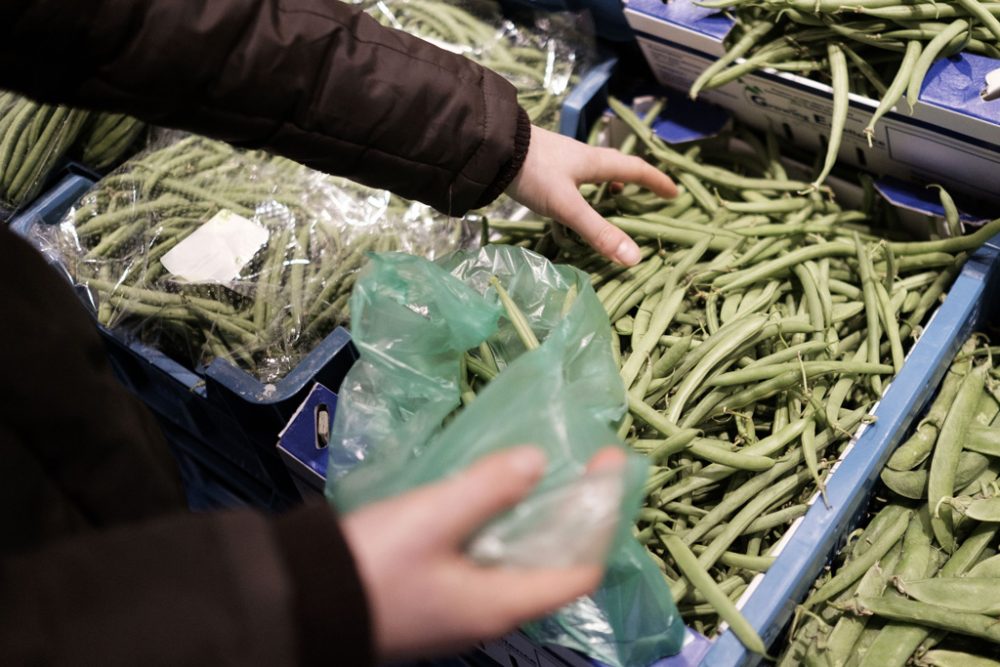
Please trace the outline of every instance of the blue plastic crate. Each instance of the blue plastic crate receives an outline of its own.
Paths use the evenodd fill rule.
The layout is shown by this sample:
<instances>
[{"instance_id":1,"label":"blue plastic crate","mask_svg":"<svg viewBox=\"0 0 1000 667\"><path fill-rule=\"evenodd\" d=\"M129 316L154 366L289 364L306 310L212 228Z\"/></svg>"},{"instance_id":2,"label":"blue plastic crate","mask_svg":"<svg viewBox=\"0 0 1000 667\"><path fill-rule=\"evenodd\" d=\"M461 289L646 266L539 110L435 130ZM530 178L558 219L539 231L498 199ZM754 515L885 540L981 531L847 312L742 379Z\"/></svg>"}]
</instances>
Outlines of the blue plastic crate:
<instances>
[{"instance_id":1,"label":"blue plastic crate","mask_svg":"<svg viewBox=\"0 0 1000 667\"><path fill-rule=\"evenodd\" d=\"M907 357L903 368L874 410L877 422L862 427L852 444L832 471L827 484L828 509L819 498L813 498L809 511L785 538L779 555L767 574L758 578L741 605L742 611L768 644L776 639L790 620L796 606L805 596L822 569L860 520L883 467L934 393L961 345L992 309L991 300L1000 284L1000 256L994 247L985 247L973 255ZM761 658L748 653L731 633L725 632L714 643L702 664L718 667L759 664Z\"/></svg>"},{"instance_id":2,"label":"blue plastic crate","mask_svg":"<svg viewBox=\"0 0 1000 667\"><path fill-rule=\"evenodd\" d=\"M564 99L561 110L559 131L563 135L585 140L590 127L605 110L608 93L608 86L617 62L617 58L608 58L585 72L578 83Z\"/></svg>"},{"instance_id":3,"label":"blue plastic crate","mask_svg":"<svg viewBox=\"0 0 1000 667\"><path fill-rule=\"evenodd\" d=\"M165 422L162 427L176 462L189 507L193 511L200 512L260 505L259 501L251 491L232 487L227 480L232 476L220 474L210 465L203 462L197 455L204 448L188 434Z\"/></svg>"},{"instance_id":4,"label":"blue plastic crate","mask_svg":"<svg viewBox=\"0 0 1000 667\"><path fill-rule=\"evenodd\" d=\"M769 645L780 637L795 610L823 568L861 518L882 467L936 389L957 350L990 309L988 296L1000 288L1000 237L973 254L907 356L904 366L873 410L876 422L860 428L853 442L832 470L826 485L830 508L817 496L811 499L809 511L786 534L776 561L766 574L757 576L740 602L740 609ZM319 447L314 414L309 405L337 400L333 393L319 388L285 431L279 446L297 469L306 471L316 492L321 494L327 463L328 451ZM757 664L761 658L747 652L733 634L725 632L712 642L690 631L682 654L659 661L652 667L675 667L699 665L726 667ZM534 646L521 634L484 645L481 650L504 665L542 667L552 664L592 667L596 664L568 650Z\"/></svg>"},{"instance_id":5,"label":"blue plastic crate","mask_svg":"<svg viewBox=\"0 0 1000 667\"><path fill-rule=\"evenodd\" d=\"M324 490L328 460L327 439L330 431L323 432L319 423L323 422L328 430L332 425L337 403L337 395L321 383L316 383L285 428L280 434L277 449L303 494L322 494Z\"/></svg>"},{"instance_id":6,"label":"blue plastic crate","mask_svg":"<svg viewBox=\"0 0 1000 667\"><path fill-rule=\"evenodd\" d=\"M163 420L192 437L193 447L210 450L204 456L218 460L216 468L231 487L250 489L248 494L255 504L275 509L289 506L301 500L301 494L274 448L278 435L316 382L337 388L356 358L349 333L340 327L328 336L282 379L272 384L265 384L227 362L217 359L204 369L189 369L155 349L132 339L128 334L98 326L112 364L123 384L139 397ZM72 174L11 222L11 229L25 235L34 224L53 224L59 221L72 204L93 185L93 180Z\"/></svg>"},{"instance_id":7,"label":"blue plastic crate","mask_svg":"<svg viewBox=\"0 0 1000 667\"><path fill-rule=\"evenodd\" d=\"M980 100L985 74L1000 65L999 60L968 53L937 59L926 77L912 113L900 107L887 113L876 126L871 146L864 130L879 101L852 94L838 159L842 163L911 182L940 183L971 198L1000 204L1000 183L996 176L1000 163L1000 104ZM625 12L650 67L659 82L686 93L699 75L726 52L725 41L735 22L726 13L700 6L693 0L626 0ZM763 130L770 128L803 149L818 152L825 149L831 127L832 91L829 85L791 72L781 72L764 68L714 89L701 91L699 98L717 103L748 124Z\"/></svg>"}]
</instances>

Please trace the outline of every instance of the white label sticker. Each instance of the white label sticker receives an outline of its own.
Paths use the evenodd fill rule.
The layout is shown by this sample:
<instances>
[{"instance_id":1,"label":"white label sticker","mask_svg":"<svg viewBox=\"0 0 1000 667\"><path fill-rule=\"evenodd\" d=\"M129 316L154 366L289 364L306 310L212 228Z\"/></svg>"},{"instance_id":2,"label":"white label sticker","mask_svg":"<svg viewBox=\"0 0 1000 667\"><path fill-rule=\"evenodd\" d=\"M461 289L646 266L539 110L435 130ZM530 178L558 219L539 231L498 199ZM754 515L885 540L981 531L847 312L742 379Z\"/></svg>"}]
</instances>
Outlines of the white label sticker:
<instances>
[{"instance_id":1,"label":"white label sticker","mask_svg":"<svg viewBox=\"0 0 1000 667\"><path fill-rule=\"evenodd\" d=\"M190 283L200 283L229 284L238 278L243 268L267 241L269 235L267 229L259 224L224 208L163 256L160 261L166 269L177 278Z\"/></svg>"}]
</instances>

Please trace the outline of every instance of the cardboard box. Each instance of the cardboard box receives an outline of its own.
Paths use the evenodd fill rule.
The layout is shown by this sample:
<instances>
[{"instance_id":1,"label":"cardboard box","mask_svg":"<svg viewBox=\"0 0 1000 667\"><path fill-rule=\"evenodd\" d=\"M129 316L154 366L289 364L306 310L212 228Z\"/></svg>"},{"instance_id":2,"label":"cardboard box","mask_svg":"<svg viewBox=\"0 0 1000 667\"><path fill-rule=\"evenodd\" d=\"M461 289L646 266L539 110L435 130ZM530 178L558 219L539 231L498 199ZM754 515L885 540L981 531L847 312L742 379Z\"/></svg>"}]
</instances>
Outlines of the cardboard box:
<instances>
[{"instance_id":1,"label":"cardboard box","mask_svg":"<svg viewBox=\"0 0 1000 667\"><path fill-rule=\"evenodd\" d=\"M979 95L987 74L1000 66L999 61L966 53L952 58L937 60L929 72L912 116L904 111L905 101L878 123L872 148L862 132L879 102L853 93L839 157L841 162L916 184L939 183L960 196L1000 205L1000 102L984 102ZM686 92L699 74L725 52L724 41L733 24L731 19L685 0L627 0L626 16L659 83ZM748 124L777 133L781 137L809 150L824 151L829 133L833 91L828 85L792 74L765 69L711 91L703 91L699 98L722 106Z\"/></svg>"}]
</instances>

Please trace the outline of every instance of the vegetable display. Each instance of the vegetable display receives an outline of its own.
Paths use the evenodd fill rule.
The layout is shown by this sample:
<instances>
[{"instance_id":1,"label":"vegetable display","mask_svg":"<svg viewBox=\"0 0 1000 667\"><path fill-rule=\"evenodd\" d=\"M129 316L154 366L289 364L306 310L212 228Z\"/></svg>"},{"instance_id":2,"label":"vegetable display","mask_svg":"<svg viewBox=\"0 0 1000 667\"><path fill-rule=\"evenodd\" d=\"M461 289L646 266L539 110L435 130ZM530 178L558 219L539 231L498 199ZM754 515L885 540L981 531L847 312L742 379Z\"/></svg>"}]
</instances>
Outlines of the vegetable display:
<instances>
[{"instance_id":1,"label":"vegetable display","mask_svg":"<svg viewBox=\"0 0 1000 667\"><path fill-rule=\"evenodd\" d=\"M135 144L145 126L137 120L118 114L97 114L65 107L37 103L13 93L0 91L0 212L16 210L35 196L64 158L78 153L84 164L95 169L104 170L118 163Z\"/></svg>"},{"instance_id":2,"label":"vegetable display","mask_svg":"<svg viewBox=\"0 0 1000 667\"><path fill-rule=\"evenodd\" d=\"M612 264L575 242L559 227L541 222L490 220L498 241L530 247L588 271L615 330L614 344L631 407L619 433L650 458L651 470L637 534L666 577L685 619L696 629L711 635L723 619L750 650L763 652L763 644L735 608L754 577L773 562L770 550L822 489L828 471L903 362L904 354L970 252L1000 229L1000 219L969 236L919 242L884 240L871 226L873 211L844 210L804 180L789 179L773 138L740 133L751 149L741 153L720 142L705 142L680 153L659 140L647 127L660 110L657 104L642 118L614 99L611 106L633 132L622 149L641 152L684 185L677 199L666 202L635 190L584 189L598 209L640 242L644 260L631 270ZM467 359L472 387L488 378L489 361L473 351Z\"/></svg>"},{"instance_id":3,"label":"vegetable display","mask_svg":"<svg viewBox=\"0 0 1000 667\"><path fill-rule=\"evenodd\" d=\"M585 41L564 17L539 15L526 24L512 22L502 16L499 4L488 0L467 0L461 4L438 0L397 0L373 3L368 10L382 25L399 29L422 38L440 47L463 55L491 69L509 80L518 90L518 99L533 123L554 130L558 128L561 103L571 88L578 80L576 69L579 65L578 44Z\"/></svg>"},{"instance_id":4,"label":"vegetable display","mask_svg":"<svg viewBox=\"0 0 1000 667\"><path fill-rule=\"evenodd\" d=\"M452 221L426 207L322 174L287 160L259 152L241 151L223 143L191 136L136 158L104 179L80 200L60 225L36 227L39 244L60 259L76 282L91 288L99 321L107 327L124 330L193 368L221 357L267 382L282 376L347 316L347 303L355 275L369 250L400 250L432 256L457 248L472 237L461 221ZM163 262L165 255L220 213L237 215L265 229L266 242L245 263L236 278L198 284L169 272Z\"/></svg>"},{"instance_id":5,"label":"vegetable display","mask_svg":"<svg viewBox=\"0 0 1000 667\"><path fill-rule=\"evenodd\" d=\"M196 368L221 357L267 382L283 376L325 335L348 319L347 304L356 271L364 264L366 251L402 250L432 257L471 242L470 226L387 192L328 177L263 153L238 152L218 142L189 138L129 162L124 169L102 180L95 191L87 195L54 240L44 241L58 246L56 253L70 262L73 277L96 292L99 321L112 328L123 327L181 362ZM534 123L556 126L562 100L576 78L577 52L549 33L559 21L554 17L538 18L532 26L504 20L495 2L469 3L465 9L445 2L407 1L372 5L368 10L387 25L399 27L493 67L512 82ZM266 225L270 240L232 286L183 285L164 268L160 260L174 246L222 209ZM83 153L100 165L136 131L129 118L108 115L89 125ZM488 208L487 214L518 215L521 207L504 196Z\"/></svg>"},{"instance_id":6,"label":"vegetable display","mask_svg":"<svg viewBox=\"0 0 1000 667\"><path fill-rule=\"evenodd\" d=\"M11 93L0 92L0 208L15 209L26 202L37 193L50 172L69 151L76 141L87 119L86 112L36 103Z\"/></svg>"},{"instance_id":7,"label":"vegetable display","mask_svg":"<svg viewBox=\"0 0 1000 667\"><path fill-rule=\"evenodd\" d=\"M978 336L972 336L953 363L933 401L910 437L894 452L881 476L885 488L875 494L873 514L866 528L860 529L842 555L842 563L805 601L801 623L779 665L815 664L884 667L914 665L971 666L1000 664L997 594L1000 590L1000 559L995 555L1000 518L997 478L1000 471L1000 410L992 356ZM975 432L974 442L967 442L966 434ZM911 477L921 477L922 483L911 483Z\"/></svg>"},{"instance_id":8,"label":"vegetable display","mask_svg":"<svg viewBox=\"0 0 1000 667\"><path fill-rule=\"evenodd\" d=\"M94 169L102 171L117 165L135 143L145 129L145 124L131 117L121 114L97 114L92 117L80 140L81 147L80 156L84 164Z\"/></svg>"},{"instance_id":9,"label":"vegetable display","mask_svg":"<svg viewBox=\"0 0 1000 667\"><path fill-rule=\"evenodd\" d=\"M1000 4L968 0L938 1L934 2L886 0L767 0L761 2L742 0L696 2L699 6L725 10L736 19L726 54L701 73L689 91L693 99L702 91L722 86L756 70L767 68L813 77L832 85L834 105L826 161L827 166L816 179L816 186L823 182L837 156L848 110L848 93L856 93L880 101L864 132L871 143L880 117L905 101L905 108L913 109L927 73L936 59L963 51L1000 59Z\"/></svg>"}]
</instances>

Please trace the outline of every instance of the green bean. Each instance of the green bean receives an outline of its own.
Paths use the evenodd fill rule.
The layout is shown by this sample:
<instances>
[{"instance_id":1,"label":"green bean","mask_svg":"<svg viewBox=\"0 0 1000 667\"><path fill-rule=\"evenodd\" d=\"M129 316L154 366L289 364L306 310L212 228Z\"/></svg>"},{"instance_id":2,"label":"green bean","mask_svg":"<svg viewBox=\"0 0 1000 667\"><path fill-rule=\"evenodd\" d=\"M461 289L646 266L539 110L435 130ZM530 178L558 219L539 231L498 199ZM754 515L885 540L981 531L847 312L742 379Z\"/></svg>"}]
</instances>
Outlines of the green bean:
<instances>
[{"instance_id":1,"label":"green bean","mask_svg":"<svg viewBox=\"0 0 1000 667\"><path fill-rule=\"evenodd\" d=\"M867 357L874 360L880 358L880 345L879 310L871 260L859 237L855 233L855 245L862 285L862 290L865 306L867 341ZM880 396L882 388L878 376L871 376L871 387L876 394Z\"/></svg>"},{"instance_id":2,"label":"green bean","mask_svg":"<svg viewBox=\"0 0 1000 667\"><path fill-rule=\"evenodd\" d=\"M925 76L933 62L944 50L949 43L969 28L969 22L963 19L957 19L927 44L915 63L907 89L907 99L911 109L916 105ZM956 0L961 2L966 0Z\"/></svg>"},{"instance_id":3,"label":"green bean","mask_svg":"<svg viewBox=\"0 0 1000 667\"><path fill-rule=\"evenodd\" d=\"M630 318L631 322L630 334L640 339L648 330L654 309L662 297L662 292L655 292L647 296L641 301L636 314L634 318ZM618 319L614 322L617 326Z\"/></svg>"},{"instance_id":4,"label":"green bean","mask_svg":"<svg viewBox=\"0 0 1000 667\"><path fill-rule=\"evenodd\" d=\"M751 316L732 324L720 331L715 346L705 346L706 352L702 359L688 372L678 386L667 412L667 418L675 423L679 421L686 403L701 384L710 370L733 351L760 332L766 323L766 316Z\"/></svg>"},{"instance_id":5,"label":"green bean","mask_svg":"<svg viewBox=\"0 0 1000 667\"><path fill-rule=\"evenodd\" d=\"M724 298L719 314L719 318L722 323L727 323L732 322L739 313L739 308L740 304L743 300L743 294L730 294ZM747 293L747 299L759 297L759 289L757 294ZM708 298L710 299L717 300L719 296L715 293L711 293Z\"/></svg>"},{"instance_id":6,"label":"green bean","mask_svg":"<svg viewBox=\"0 0 1000 667\"><path fill-rule=\"evenodd\" d=\"M918 601L957 611L995 616L1000 613L1000 602L997 597L1000 580L989 578L966 577L958 577L903 580L898 585L905 595Z\"/></svg>"},{"instance_id":7,"label":"green bean","mask_svg":"<svg viewBox=\"0 0 1000 667\"><path fill-rule=\"evenodd\" d=\"M890 344L894 373L900 373L904 362L904 353L895 311L890 304L890 298L883 284L875 281L874 286L882 325Z\"/></svg>"},{"instance_id":8,"label":"green bean","mask_svg":"<svg viewBox=\"0 0 1000 667\"><path fill-rule=\"evenodd\" d=\"M787 191L800 191L808 188L808 184L794 181L770 179L760 179L741 177L725 170L705 166L670 149L653 135L650 129L643 126L642 122L630 109L615 98L609 98L609 106L647 147L655 158L670 165L677 170L689 172L708 182L734 188Z\"/></svg>"},{"instance_id":9,"label":"green bean","mask_svg":"<svg viewBox=\"0 0 1000 667\"><path fill-rule=\"evenodd\" d=\"M689 351L693 343L692 339L688 337L681 340L673 344L666 353L661 356L653 365L653 378L659 378L666 377Z\"/></svg>"},{"instance_id":10,"label":"green bean","mask_svg":"<svg viewBox=\"0 0 1000 667\"><path fill-rule=\"evenodd\" d=\"M980 522L996 523L1000 522L1000 498L994 497L988 498L979 498L973 499L966 505L960 506L960 511L966 516Z\"/></svg>"},{"instance_id":11,"label":"green bean","mask_svg":"<svg viewBox=\"0 0 1000 667\"><path fill-rule=\"evenodd\" d=\"M716 74L703 86L708 89L717 88L736 80L746 75L771 62L780 62L788 58L798 55L799 51L796 46L780 46L770 51L760 50L754 55L735 65Z\"/></svg>"},{"instance_id":12,"label":"green bean","mask_svg":"<svg viewBox=\"0 0 1000 667\"><path fill-rule=\"evenodd\" d=\"M984 25L992 34L995 40L1000 41L1000 21L978 0L955 0L958 5Z\"/></svg>"},{"instance_id":13,"label":"green bean","mask_svg":"<svg viewBox=\"0 0 1000 667\"><path fill-rule=\"evenodd\" d=\"M904 497L916 500L922 499L927 494L929 473L925 470L897 471L887 467L881 474L881 479L892 491ZM973 452L963 452L959 457L954 484L956 488L961 488L969 484L985 470L989 464L988 459Z\"/></svg>"},{"instance_id":14,"label":"green bean","mask_svg":"<svg viewBox=\"0 0 1000 667\"><path fill-rule=\"evenodd\" d=\"M719 559L720 563L727 566L756 572L766 572L774 563L776 557L770 556L754 556L733 552L724 552ZM691 548L695 554L705 553L706 547L702 545L694 545Z\"/></svg>"},{"instance_id":15,"label":"green bean","mask_svg":"<svg viewBox=\"0 0 1000 667\"><path fill-rule=\"evenodd\" d=\"M757 518L744 528L741 535L752 535L758 533L763 533L789 524L799 517L804 516L808 509L807 505L800 504L789 506ZM713 540L726 529L726 525L719 525L705 533L702 539L707 540Z\"/></svg>"},{"instance_id":16,"label":"green bean","mask_svg":"<svg viewBox=\"0 0 1000 667\"><path fill-rule=\"evenodd\" d=\"M973 567L969 571L967 576L971 577L1000 578L1000 555L993 555L979 562Z\"/></svg>"},{"instance_id":17,"label":"green bean","mask_svg":"<svg viewBox=\"0 0 1000 667\"><path fill-rule=\"evenodd\" d=\"M698 558L699 563L706 568L711 567L741 535L749 531L751 526L761 513L774 504L783 502L809 479L808 472L801 471L783 479L760 493L752 499L730 519L713 538L706 549ZM683 536L684 543L691 544L695 542L694 531L703 527L710 521L711 512L702 518L694 528ZM780 517L781 524L787 522L791 516L801 511L801 507L796 509L792 514L786 513ZM704 533L703 538L707 539L710 531Z\"/></svg>"},{"instance_id":18,"label":"green bean","mask_svg":"<svg viewBox=\"0 0 1000 667\"><path fill-rule=\"evenodd\" d=\"M835 576L824 584L805 601L804 606L808 608L830 599L845 589L864 575L866 571L888 552L891 547L901 539L906 530L912 514L909 510L905 510L888 526L886 531L873 542L870 548L839 570Z\"/></svg>"},{"instance_id":19,"label":"green bean","mask_svg":"<svg viewBox=\"0 0 1000 667\"><path fill-rule=\"evenodd\" d=\"M711 212L715 212L719 207L719 203L717 199L701 182L694 174L684 172L677 175L678 180L687 190L698 204L705 210Z\"/></svg>"},{"instance_id":20,"label":"green bean","mask_svg":"<svg viewBox=\"0 0 1000 667\"><path fill-rule=\"evenodd\" d=\"M760 637L750 625L704 568L700 564L697 557L677 536L669 534L662 536L664 544L682 572L711 604L713 609L729 624L732 631L748 649L759 654L763 654L767 651Z\"/></svg>"},{"instance_id":21,"label":"green bean","mask_svg":"<svg viewBox=\"0 0 1000 667\"><path fill-rule=\"evenodd\" d=\"M659 283L658 277L663 275L662 269L663 259L659 257L654 257L638 267L631 275L631 280L626 280L627 276L622 276L622 281L601 300L610 319L615 319L625 312L623 308L631 309L642 300L643 295L656 290Z\"/></svg>"},{"instance_id":22,"label":"green bean","mask_svg":"<svg viewBox=\"0 0 1000 667\"><path fill-rule=\"evenodd\" d=\"M538 348L540 344L531 327L527 319L500 283L498 277L494 276L490 278L490 283L496 291L504 308L508 318L525 348L529 350L533 350Z\"/></svg>"},{"instance_id":23,"label":"green bean","mask_svg":"<svg viewBox=\"0 0 1000 667\"><path fill-rule=\"evenodd\" d=\"M929 667L1000 667L1000 661L981 656L959 651L943 650L932 650L924 654L920 659L920 664Z\"/></svg>"},{"instance_id":24,"label":"green bean","mask_svg":"<svg viewBox=\"0 0 1000 667\"><path fill-rule=\"evenodd\" d=\"M782 461L763 473L753 478L741 487L730 493L690 530L682 536L686 543L692 544L700 540L716 525L735 512L750 506L748 503L756 503L755 507L764 502L764 507L756 511L755 515L748 518L742 525L731 523L737 536L762 512L775 500L773 489L780 488L784 490L776 496L780 497L791 490L785 487L791 482L778 482L795 467L787 461ZM766 503L760 499L764 493L771 494L766 497ZM660 495L660 504L664 504L664 495Z\"/></svg>"},{"instance_id":25,"label":"green bean","mask_svg":"<svg viewBox=\"0 0 1000 667\"><path fill-rule=\"evenodd\" d=\"M962 438L972 420L976 402L983 391L986 373L986 366L977 366L964 378L954 401L945 418L932 455L928 483L928 501L932 510L932 525L939 544L948 552L953 552L956 547L953 532L954 519L949 507L938 507L941 500L952 495L955 484L955 476L962 447Z\"/></svg>"},{"instance_id":26,"label":"green bean","mask_svg":"<svg viewBox=\"0 0 1000 667\"><path fill-rule=\"evenodd\" d=\"M25 100L15 113L7 112L12 118L11 123L0 143L0 165L4 169L0 174L0 185L4 186L5 192L11 189L5 185L13 179L16 174L15 168L21 161L11 159L15 152L17 142L22 139L27 139L26 128L38 106L32 102Z\"/></svg>"},{"instance_id":27,"label":"green bean","mask_svg":"<svg viewBox=\"0 0 1000 667\"><path fill-rule=\"evenodd\" d=\"M849 105L849 76L845 54L839 43L829 42L827 46L827 51L832 77L833 99L833 110L831 120L831 127L826 156L822 169L813 184L814 189L818 189L826 179L836 162L847 118Z\"/></svg>"},{"instance_id":28,"label":"green bean","mask_svg":"<svg viewBox=\"0 0 1000 667\"><path fill-rule=\"evenodd\" d=\"M884 96L887 92L887 88L875 70L869 63L846 44L840 44L841 48L853 64L871 85L880 96Z\"/></svg>"},{"instance_id":29,"label":"green bean","mask_svg":"<svg viewBox=\"0 0 1000 667\"><path fill-rule=\"evenodd\" d=\"M840 617L828 636L822 649L823 660L828 664L840 665L845 664L850 657L855 646L866 628L867 617L844 614ZM902 551L902 545L897 543L883 559L872 566L859 581L858 585L851 593L851 598L855 595L866 596L881 596L887 585L890 575L895 569Z\"/></svg>"},{"instance_id":30,"label":"green bean","mask_svg":"<svg viewBox=\"0 0 1000 667\"><path fill-rule=\"evenodd\" d=\"M704 228L700 231L696 231L662 223L653 223L635 219L616 217L609 217L608 221L620 229L633 236L688 246L695 246L705 239L709 239L709 249L716 251L724 250L735 246L739 242L731 238L720 235L715 231Z\"/></svg>"},{"instance_id":31,"label":"green bean","mask_svg":"<svg viewBox=\"0 0 1000 667\"><path fill-rule=\"evenodd\" d=\"M692 85L688 95L695 100L703 88L715 75L721 72L732 63L744 55L757 44L757 42L773 29L771 22L761 21L747 29L739 40L729 49L725 55L715 61L701 73Z\"/></svg>"},{"instance_id":32,"label":"green bean","mask_svg":"<svg viewBox=\"0 0 1000 667\"><path fill-rule=\"evenodd\" d=\"M759 264L752 268L739 271L721 276L714 281L714 286L724 293L749 286L780 274L803 262L826 257L844 257L854 255L855 250L852 246L835 242L802 247L787 253L779 258Z\"/></svg>"},{"instance_id":33,"label":"green bean","mask_svg":"<svg viewBox=\"0 0 1000 667\"><path fill-rule=\"evenodd\" d=\"M730 395L714 414L722 414L728 410L737 410L775 395L781 392L800 385L803 379L800 369L786 370L778 375L757 385Z\"/></svg>"},{"instance_id":34,"label":"green bean","mask_svg":"<svg viewBox=\"0 0 1000 667\"><path fill-rule=\"evenodd\" d=\"M714 445L709 440L694 440L687 449L691 454L710 462L724 465L738 469L757 472L767 470L774 466L775 461L767 457L739 452L735 452L720 446ZM686 429L690 431L695 429Z\"/></svg>"},{"instance_id":35,"label":"green bean","mask_svg":"<svg viewBox=\"0 0 1000 667\"><path fill-rule=\"evenodd\" d=\"M710 244L706 239L690 250L672 270L664 283L660 300L652 315L649 328L645 335L633 343L634 354L622 368L621 374L626 387L631 386L641 363L651 352L676 315L685 296L685 292L676 288L680 280L701 257ZM653 375L657 376L655 369Z\"/></svg>"},{"instance_id":36,"label":"green bean","mask_svg":"<svg viewBox=\"0 0 1000 667\"><path fill-rule=\"evenodd\" d=\"M932 605L899 598L872 598L858 598L856 605L860 613L871 613L890 620L921 625L930 628L937 628L964 635L976 637L995 642L1000 641L1000 627L995 618L984 615L960 612Z\"/></svg>"},{"instance_id":37,"label":"green bean","mask_svg":"<svg viewBox=\"0 0 1000 667\"><path fill-rule=\"evenodd\" d=\"M951 236L957 236L962 234L961 225L960 214L953 200L945 188L939 185L934 184L927 186L938 189L940 199L945 215L945 220L948 231Z\"/></svg>"},{"instance_id":38,"label":"green bean","mask_svg":"<svg viewBox=\"0 0 1000 667\"><path fill-rule=\"evenodd\" d=\"M994 458L1000 457L1000 429L993 427L988 427L972 425L967 433L961 445L968 451L981 453Z\"/></svg>"},{"instance_id":39,"label":"green bean","mask_svg":"<svg viewBox=\"0 0 1000 667\"><path fill-rule=\"evenodd\" d=\"M832 373L853 375L860 374L889 374L893 372L892 367L887 365L841 361L818 361L814 362L800 362L772 363L765 365L747 368L722 374L708 380L706 384L710 386L734 386L771 379L789 372L799 372L809 379ZM821 343L825 349L827 344Z\"/></svg>"}]
</instances>

